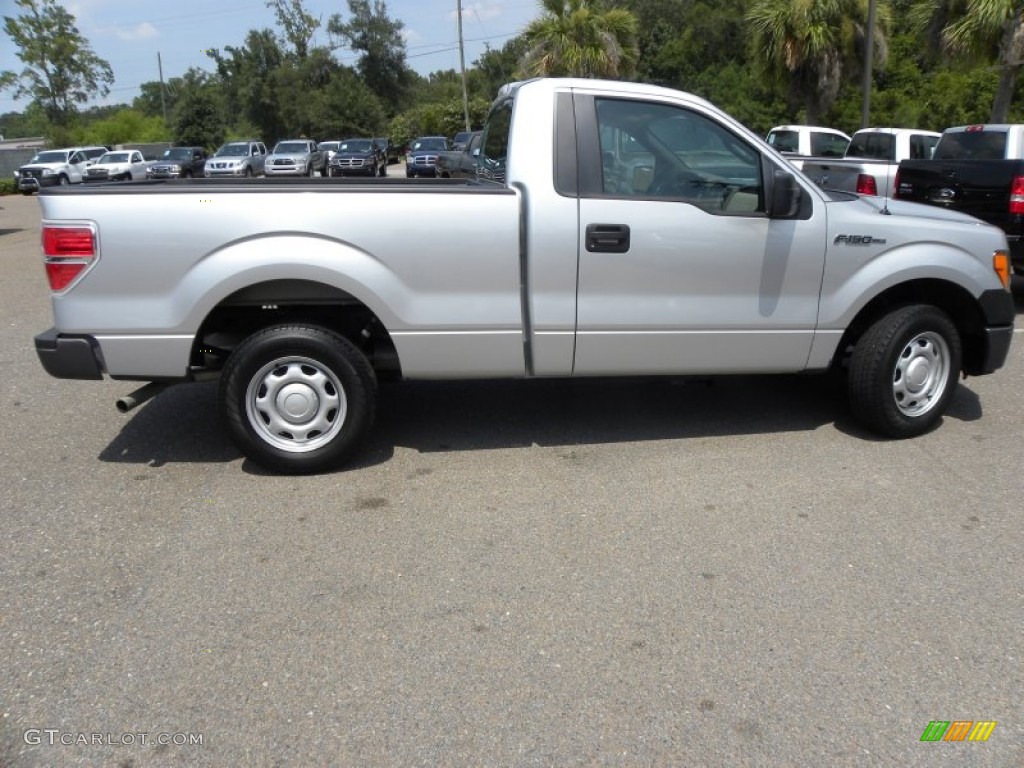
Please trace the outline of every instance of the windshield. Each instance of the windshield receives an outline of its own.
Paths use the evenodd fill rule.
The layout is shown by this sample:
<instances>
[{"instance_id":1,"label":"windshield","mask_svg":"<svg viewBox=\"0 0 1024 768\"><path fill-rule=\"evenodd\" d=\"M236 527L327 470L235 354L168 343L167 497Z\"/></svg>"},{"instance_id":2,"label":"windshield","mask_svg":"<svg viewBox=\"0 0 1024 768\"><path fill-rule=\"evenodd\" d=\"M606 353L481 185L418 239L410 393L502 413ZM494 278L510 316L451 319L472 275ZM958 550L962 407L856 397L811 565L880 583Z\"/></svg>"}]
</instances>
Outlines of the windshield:
<instances>
[{"instance_id":1,"label":"windshield","mask_svg":"<svg viewBox=\"0 0 1024 768\"><path fill-rule=\"evenodd\" d=\"M249 152L249 148L247 144L228 144L223 146L217 151L216 156L221 157L241 157L248 156Z\"/></svg>"},{"instance_id":2,"label":"windshield","mask_svg":"<svg viewBox=\"0 0 1024 768\"><path fill-rule=\"evenodd\" d=\"M296 153L304 154L309 151L309 147L307 143L303 142L281 142L275 146L274 151L275 154L289 153Z\"/></svg>"},{"instance_id":3,"label":"windshield","mask_svg":"<svg viewBox=\"0 0 1024 768\"><path fill-rule=\"evenodd\" d=\"M188 148L168 148L163 154L163 159L170 160L190 160L192 157L192 151Z\"/></svg>"},{"instance_id":4,"label":"windshield","mask_svg":"<svg viewBox=\"0 0 1024 768\"><path fill-rule=\"evenodd\" d=\"M69 153L60 151L47 151L38 153L31 159L30 163L62 163L67 162Z\"/></svg>"},{"instance_id":5,"label":"windshield","mask_svg":"<svg viewBox=\"0 0 1024 768\"><path fill-rule=\"evenodd\" d=\"M339 148L339 152L365 153L371 151L371 141L367 139L358 139L356 140L349 140L340 144Z\"/></svg>"},{"instance_id":6,"label":"windshield","mask_svg":"<svg viewBox=\"0 0 1024 768\"><path fill-rule=\"evenodd\" d=\"M103 164L126 163L130 161L130 154L126 152L119 152L115 153L108 153L102 156L97 162L97 164Z\"/></svg>"},{"instance_id":7,"label":"windshield","mask_svg":"<svg viewBox=\"0 0 1024 768\"><path fill-rule=\"evenodd\" d=\"M442 151L447 150L445 138L433 138L418 139L413 145L413 151Z\"/></svg>"}]
</instances>

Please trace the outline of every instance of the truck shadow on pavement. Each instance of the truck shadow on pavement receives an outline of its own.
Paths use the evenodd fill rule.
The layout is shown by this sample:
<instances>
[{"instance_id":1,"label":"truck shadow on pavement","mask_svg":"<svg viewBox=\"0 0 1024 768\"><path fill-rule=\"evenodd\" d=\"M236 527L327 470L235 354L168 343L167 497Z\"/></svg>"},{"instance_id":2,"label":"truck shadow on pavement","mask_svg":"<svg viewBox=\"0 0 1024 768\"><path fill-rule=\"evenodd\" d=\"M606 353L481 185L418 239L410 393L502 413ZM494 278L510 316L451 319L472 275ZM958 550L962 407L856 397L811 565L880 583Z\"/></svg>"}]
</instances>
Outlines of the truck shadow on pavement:
<instances>
[{"instance_id":1,"label":"truck shadow on pavement","mask_svg":"<svg viewBox=\"0 0 1024 768\"><path fill-rule=\"evenodd\" d=\"M387 463L399 447L427 453L530 447L556 447L810 431L827 426L858 439L880 440L857 425L850 416L840 380L827 374L562 380L516 380L382 383L376 424L358 456L344 469L351 470ZM159 466L173 462L227 463L242 458L219 420L215 383L172 387L129 416L122 430L99 455L101 461ZM982 417L981 402L975 393L961 384L947 413L947 419L973 421ZM244 459L243 470L255 474L267 474L258 465Z\"/></svg>"}]
</instances>

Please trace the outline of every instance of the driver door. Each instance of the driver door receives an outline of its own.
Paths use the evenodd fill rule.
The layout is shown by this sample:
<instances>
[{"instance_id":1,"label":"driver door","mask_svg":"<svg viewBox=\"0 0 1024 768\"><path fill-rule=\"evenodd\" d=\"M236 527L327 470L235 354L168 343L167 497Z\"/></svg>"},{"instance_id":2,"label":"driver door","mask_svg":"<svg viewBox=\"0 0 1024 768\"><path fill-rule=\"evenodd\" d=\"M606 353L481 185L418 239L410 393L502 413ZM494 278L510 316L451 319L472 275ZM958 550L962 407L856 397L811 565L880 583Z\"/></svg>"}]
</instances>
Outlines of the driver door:
<instances>
[{"instance_id":1,"label":"driver door","mask_svg":"<svg viewBox=\"0 0 1024 768\"><path fill-rule=\"evenodd\" d=\"M804 205L796 218L770 219L766 213L766 178L775 167L747 136L737 132L702 105L579 94L575 96L580 166L578 302L574 370L575 375L777 371L797 371L806 365L815 328L825 249L824 210L804 189Z\"/></svg>"}]
</instances>

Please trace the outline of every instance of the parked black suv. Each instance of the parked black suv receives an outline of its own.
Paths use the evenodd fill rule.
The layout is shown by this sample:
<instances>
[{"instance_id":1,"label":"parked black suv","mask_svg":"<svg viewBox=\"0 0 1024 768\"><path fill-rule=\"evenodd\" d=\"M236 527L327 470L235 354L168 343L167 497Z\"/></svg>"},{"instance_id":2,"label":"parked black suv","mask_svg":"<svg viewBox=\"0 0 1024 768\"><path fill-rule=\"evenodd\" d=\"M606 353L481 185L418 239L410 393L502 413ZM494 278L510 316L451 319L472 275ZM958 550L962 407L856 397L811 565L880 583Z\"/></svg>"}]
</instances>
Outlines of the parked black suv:
<instances>
[{"instance_id":1,"label":"parked black suv","mask_svg":"<svg viewBox=\"0 0 1024 768\"><path fill-rule=\"evenodd\" d=\"M329 176L363 175L380 176L385 176L387 172L387 162L383 146L379 145L376 139L368 138L351 138L340 142L337 150L332 158L328 167Z\"/></svg>"},{"instance_id":2,"label":"parked black suv","mask_svg":"<svg viewBox=\"0 0 1024 768\"><path fill-rule=\"evenodd\" d=\"M151 179L168 178L186 178L203 176L207 155L206 149L200 147L172 147L165 150L161 158L148 166L146 170L146 176Z\"/></svg>"}]
</instances>

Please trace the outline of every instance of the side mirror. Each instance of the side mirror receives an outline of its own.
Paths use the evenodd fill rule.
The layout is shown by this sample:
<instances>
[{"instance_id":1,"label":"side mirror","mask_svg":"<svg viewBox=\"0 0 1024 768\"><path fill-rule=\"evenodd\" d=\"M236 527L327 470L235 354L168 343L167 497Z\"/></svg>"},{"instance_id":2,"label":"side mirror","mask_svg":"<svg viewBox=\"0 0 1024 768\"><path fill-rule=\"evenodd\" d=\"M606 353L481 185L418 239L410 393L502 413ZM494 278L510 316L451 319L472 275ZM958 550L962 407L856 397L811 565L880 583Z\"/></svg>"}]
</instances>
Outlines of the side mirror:
<instances>
[{"instance_id":1,"label":"side mirror","mask_svg":"<svg viewBox=\"0 0 1024 768\"><path fill-rule=\"evenodd\" d=\"M799 213L803 197L803 192L792 173L776 168L773 175L773 181L768 210L769 218L793 218Z\"/></svg>"}]
</instances>

